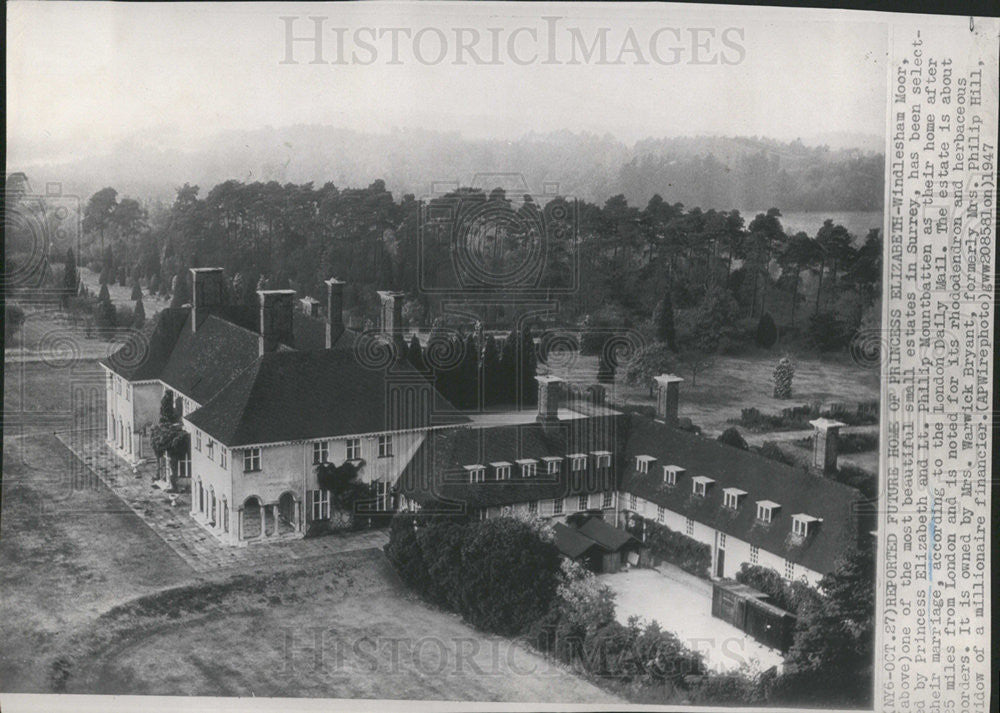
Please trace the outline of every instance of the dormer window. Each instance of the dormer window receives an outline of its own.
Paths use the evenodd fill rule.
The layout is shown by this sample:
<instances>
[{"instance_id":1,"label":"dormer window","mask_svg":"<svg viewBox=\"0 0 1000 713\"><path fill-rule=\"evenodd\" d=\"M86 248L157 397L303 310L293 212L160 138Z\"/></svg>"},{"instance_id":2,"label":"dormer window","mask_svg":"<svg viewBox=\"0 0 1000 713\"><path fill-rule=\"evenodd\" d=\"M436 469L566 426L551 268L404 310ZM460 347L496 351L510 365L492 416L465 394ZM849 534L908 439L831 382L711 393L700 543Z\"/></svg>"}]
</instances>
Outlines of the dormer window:
<instances>
[{"instance_id":1,"label":"dormer window","mask_svg":"<svg viewBox=\"0 0 1000 713\"><path fill-rule=\"evenodd\" d=\"M610 467L611 463L611 451L594 451L593 454L596 459L596 467L600 469Z\"/></svg>"},{"instance_id":2,"label":"dormer window","mask_svg":"<svg viewBox=\"0 0 1000 713\"><path fill-rule=\"evenodd\" d=\"M581 453L577 453L566 456L570 459L571 469L574 472L579 472L585 470L587 465L587 454Z\"/></svg>"},{"instance_id":3,"label":"dormer window","mask_svg":"<svg viewBox=\"0 0 1000 713\"><path fill-rule=\"evenodd\" d=\"M747 492L737 488L726 488L723 490L724 498L724 507L734 510L738 509L742 498L747 495Z\"/></svg>"},{"instance_id":4,"label":"dormer window","mask_svg":"<svg viewBox=\"0 0 1000 713\"><path fill-rule=\"evenodd\" d=\"M463 466L466 471L467 471L469 483L485 482L485 474L486 470L484 465L480 464L469 465Z\"/></svg>"},{"instance_id":5,"label":"dormer window","mask_svg":"<svg viewBox=\"0 0 1000 713\"><path fill-rule=\"evenodd\" d=\"M757 501L757 520L765 524L772 522L776 511L780 508L780 504L767 500L763 500L761 501Z\"/></svg>"},{"instance_id":6,"label":"dormer window","mask_svg":"<svg viewBox=\"0 0 1000 713\"><path fill-rule=\"evenodd\" d=\"M713 479L703 476L698 476L692 479L692 488L695 495L702 497L706 497L708 488L715 482Z\"/></svg>"},{"instance_id":7,"label":"dormer window","mask_svg":"<svg viewBox=\"0 0 1000 713\"><path fill-rule=\"evenodd\" d=\"M537 465L538 461L534 459L520 459L515 462L520 466L521 478L529 478L534 477L537 473Z\"/></svg>"},{"instance_id":8,"label":"dormer window","mask_svg":"<svg viewBox=\"0 0 1000 713\"><path fill-rule=\"evenodd\" d=\"M557 475L560 473L562 458L555 456L549 456L541 458L545 463L546 474L551 475Z\"/></svg>"},{"instance_id":9,"label":"dormer window","mask_svg":"<svg viewBox=\"0 0 1000 713\"><path fill-rule=\"evenodd\" d=\"M647 455L638 455L636 458L636 471L644 474L649 472L650 465L656 461L654 457Z\"/></svg>"},{"instance_id":10,"label":"dormer window","mask_svg":"<svg viewBox=\"0 0 1000 713\"><path fill-rule=\"evenodd\" d=\"M664 484L671 486L675 486L678 480L684 473L685 469L675 465L664 465L663 470Z\"/></svg>"},{"instance_id":11,"label":"dormer window","mask_svg":"<svg viewBox=\"0 0 1000 713\"><path fill-rule=\"evenodd\" d=\"M511 463L507 462L494 462L490 464L493 467L496 480L508 480L510 477L511 467Z\"/></svg>"},{"instance_id":12,"label":"dormer window","mask_svg":"<svg viewBox=\"0 0 1000 713\"><path fill-rule=\"evenodd\" d=\"M810 534L812 528L822 520L804 513L800 513L792 516L792 525L793 533L797 536L805 537Z\"/></svg>"}]
</instances>

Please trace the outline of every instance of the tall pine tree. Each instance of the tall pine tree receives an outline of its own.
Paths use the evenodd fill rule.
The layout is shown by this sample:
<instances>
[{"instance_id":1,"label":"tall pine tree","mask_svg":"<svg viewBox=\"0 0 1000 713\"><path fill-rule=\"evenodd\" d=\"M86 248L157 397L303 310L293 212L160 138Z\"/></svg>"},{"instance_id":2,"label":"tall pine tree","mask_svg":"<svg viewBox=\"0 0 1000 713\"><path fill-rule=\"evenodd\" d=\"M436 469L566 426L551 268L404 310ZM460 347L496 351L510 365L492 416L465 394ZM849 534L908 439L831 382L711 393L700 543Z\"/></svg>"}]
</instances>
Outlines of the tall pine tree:
<instances>
[{"instance_id":1,"label":"tall pine tree","mask_svg":"<svg viewBox=\"0 0 1000 713\"><path fill-rule=\"evenodd\" d=\"M63 285L64 295L68 297L76 294L78 288L79 280L75 257L71 247L67 252L65 264L65 269L63 279Z\"/></svg>"},{"instance_id":2,"label":"tall pine tree","mask_svg":"<svg viewBox=\"0 0 1000 713\"><path fill-rule=\"evenodd\" d=\"M537 357L533 334L529 325L522 331L519 357L521 366L519 383L521 394L520 405L537 405L537 394L538 386L535 378L537 373Z\"/></svg>"},{"instance_id":3,"label":"tall pine tree","mask_svg":"<svg viewBox=\"0 0 1000 713\"><path fill-rule=\"evenodd\" d=\"M500 403L501 395L500 383L501 377L501 370L500 355L494 335L490 334L485 337L480 366L480 380L483 385L484 403L485 407L492 407Z\"/></svg>"}]
</instances>

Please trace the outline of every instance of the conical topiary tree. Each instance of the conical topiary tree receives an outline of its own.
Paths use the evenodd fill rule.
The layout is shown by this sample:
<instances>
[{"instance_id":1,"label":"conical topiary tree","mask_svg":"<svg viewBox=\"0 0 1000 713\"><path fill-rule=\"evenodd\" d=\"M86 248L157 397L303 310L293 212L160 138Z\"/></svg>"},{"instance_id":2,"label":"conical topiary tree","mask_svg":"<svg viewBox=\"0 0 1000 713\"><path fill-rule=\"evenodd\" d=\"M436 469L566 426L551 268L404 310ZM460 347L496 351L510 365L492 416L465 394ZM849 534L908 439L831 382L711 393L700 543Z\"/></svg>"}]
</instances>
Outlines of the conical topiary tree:
<instances>
[{"instance_id":1,"label":"conical topiary tree","mask_svg":"<svg viewBox=\"0 0 1000 713\"><path fill-rule=\"evenodd\" d=\"M145 312L143 303L141 298L136 301L136 302L133 314L133 327L137 329L141 329L145 322Z\"/></svg>"},{"instance_id":2,"label":"conical topiary tree","mask_svg":"<svg viewBox=\"0 0 1000 713\"><path fill-rule=\"evenodd\" d=\"M138 280L135 280L133 283L131 295L130 299L134 302L142 300L142 291Z\"/></svg>"},{"instance_id":3,"label":"conical topiary tree","mask_svg":"<svg viewBox=\"0 0 1000 713\"><path fill-rule=\"evenodd\" d=\"M792 383L794 375L794 367L791 362L787 357L782 357L775 367L773 374L774 382L774 390L773 394L774 398L783 399L787 399L791 397L792 391Z\"/></svg>"}]
</instances>

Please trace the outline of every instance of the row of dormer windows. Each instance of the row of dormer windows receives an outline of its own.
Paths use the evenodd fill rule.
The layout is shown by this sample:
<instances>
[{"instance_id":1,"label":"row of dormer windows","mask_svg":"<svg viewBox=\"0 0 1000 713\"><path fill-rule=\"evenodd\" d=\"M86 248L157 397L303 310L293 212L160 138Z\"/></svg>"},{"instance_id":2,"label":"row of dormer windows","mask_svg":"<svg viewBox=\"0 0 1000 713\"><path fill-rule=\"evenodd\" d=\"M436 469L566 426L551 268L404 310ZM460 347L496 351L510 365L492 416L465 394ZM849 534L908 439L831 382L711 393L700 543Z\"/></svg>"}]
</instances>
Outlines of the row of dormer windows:
<instances>
[{"instance_id":1,"label":"row of dormer windows","mask_svg":"<svg viewBox=\"0 0 1000 713\"><path fill-rule=\"evenodd\" d=\"M558 475L561 471L564 458L560 456L544 456L540 460L531 458L518 459L513 463L505 461L490 462L489 466L493 469L495 480L509 480L516 465L521 478L531 478L538 475L540 461L547 475ZM586 469L589 456L593 456L597 468L606 468L611 466L611 453L607 451L595 451L590 454L576 453L565 456L569 463L571 472L578 472ZM468 482L473 483L486 481L486 466L482 464L468 464L463 467L468 475Z\"/></svg>"},{"instance_id":2,"label":"row of dormer windows","mask_svg":"<svg viewBox=\"0 0 1000 713\"><path fill-rule=\"evenodd\" d=\"M817 518L805 513L799 513L792 516L793 534L804 537L808 535L813 524L822 522L822 518ZM757 507L756 519L763 524L771 524L781 506L777 503L769 500L756 501ZM738 510L742 504L743 499L749 494L745 491L734 487L723 488L723 507L732 510ZM675 465L663 465L663 483L670 487L676 486L679 478L687 471L683 468ZM715 483L714 479L703 476L696 476L691 478L693 494L700 497L706 497L710 487ZM637 455L635 462L636 472L648 474L656 458L649 455Z\"/></svg>"}]
</instances>

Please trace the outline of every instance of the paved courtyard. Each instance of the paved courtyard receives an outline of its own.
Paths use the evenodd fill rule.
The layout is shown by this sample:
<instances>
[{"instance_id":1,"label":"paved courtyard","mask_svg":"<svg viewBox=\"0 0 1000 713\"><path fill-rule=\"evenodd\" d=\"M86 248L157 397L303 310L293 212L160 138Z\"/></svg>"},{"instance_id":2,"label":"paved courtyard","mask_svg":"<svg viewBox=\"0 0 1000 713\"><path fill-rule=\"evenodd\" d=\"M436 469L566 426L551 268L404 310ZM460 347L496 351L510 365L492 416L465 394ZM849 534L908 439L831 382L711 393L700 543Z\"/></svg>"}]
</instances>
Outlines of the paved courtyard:
<instances>
[{"instance_id":1,"label":"paved courtyard","mask_svg":"<svg viewBox=\"0 0 1000 713\"><path fill-rule=\"evenodd\" d=\"M389 539L386 530L372 530L303 539L251 544L242 548L222 544L195 522L189 515L191 501L189 493L169 494L152 486L156 473L156 462L142 463L134 469L104 444L102 430L75 430L56 433L58 439L177 554L196 572L203 573L235 568L250 569L339 552L383 547Z\"/></svg>"},{"instance_id":2,"label":"paved courtyard","mask_svg":"<svg viewBox=\"0 0 1000 713\"><path fill-rule=\"evenodd\" d=\"M712 584L665 562L656 569L643 568L598 576L601 582L608 585L617 595L617 617L624 624L631 615L659 622L662 629L674 633L690 648L703 654L710 669L718 672L735 671L746 665L752 670L764 670L783 663L781 653L764 646L742 631L722 620L711 615Z\"/></svg>"}]
</instances>

